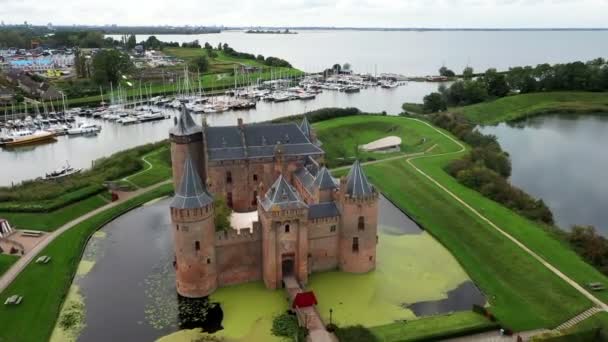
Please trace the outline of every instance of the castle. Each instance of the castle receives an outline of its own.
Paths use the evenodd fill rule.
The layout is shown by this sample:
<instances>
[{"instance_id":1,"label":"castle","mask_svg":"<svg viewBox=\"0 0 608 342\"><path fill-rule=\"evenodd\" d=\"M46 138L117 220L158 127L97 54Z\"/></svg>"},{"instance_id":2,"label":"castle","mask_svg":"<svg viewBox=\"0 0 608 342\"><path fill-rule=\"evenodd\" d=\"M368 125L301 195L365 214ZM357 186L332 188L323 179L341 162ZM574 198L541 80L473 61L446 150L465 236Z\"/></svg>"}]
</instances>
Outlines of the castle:
<instances>
[{"instance_id":1,"label":"castle","mask_svg":"<svg viewBox=\"0 0 608 342\"><path fill-rule=\"evenodd\" d=\"M219 287L246 282L263 280L267 288L274 289L282 287L283 277L292 276L301 284L306 284L310 273L319 271L336 270L354 273L369 272L375 268L376 258L378 208L378 193L368 180L360 164L356 161L347 176L337 180L323 164L324 153L313 129L305 117L300 126L294 123L268 124L244 124L240 118L237 126L209 127L204 121L202 126L197 125L188 112L183 109L170 133L173 180L176 191L170 206L175 253L176 288L180 295L191 298L208 296ZM214 223L214 196L222 196L234 212L257 212L257 220L253 220L251 229L216 231Z\"/></svg>"}]
</instances>

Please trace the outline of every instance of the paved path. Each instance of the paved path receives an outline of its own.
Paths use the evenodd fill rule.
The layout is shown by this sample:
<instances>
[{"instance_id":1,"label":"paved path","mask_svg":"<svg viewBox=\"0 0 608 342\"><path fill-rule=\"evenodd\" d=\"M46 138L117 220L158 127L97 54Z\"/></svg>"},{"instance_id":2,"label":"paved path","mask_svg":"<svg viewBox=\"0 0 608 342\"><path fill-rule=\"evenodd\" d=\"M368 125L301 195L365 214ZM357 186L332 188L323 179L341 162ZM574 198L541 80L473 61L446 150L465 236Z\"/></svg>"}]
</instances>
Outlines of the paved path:
<instances>
[{"instance_id":1,"label":"paved path","mask_svg":"<svg viewBox=\"0 0 608 342\"><path fill-rule=\"evenodd\" d=\"M24 255L7 270L0 278L0 293L2 293L28 264L47 246L55 239L62 234L80 223L103 211L116 206L127 200L127 198L122 198L114 202L105 205L96 209L65 224L61 227L49 234L47 234L45 239ZM171 183L171 180L167 180L160 183L132 192L130 198L134 197L155 189L163 185Z\"/></svg>"},{"instance_id":2,"label":"paved path","mask_svg":"<svg viewBox=\"0 0 608 342\"><path fill-rule=\"evenodd\" d=\"M129 179L133 177L149 171L150 170L154 167L152 163L149 162L146 158L159 153L163 151L165 149L160 149L156 151L146 155L141 158L142 161L147 164L147 168L136 173L123 178L122 181L125 181L131 184L137 188L140 188L136 184L130 181Z\"/></svg>"},{"instance_id":3,"label":"paved path","mask_svg":"<svg viewBox=\"0 0 608 342\"><path fill-rule=\"evenodd\" d=\"M471 342L469 341L478 342L513 342L517 341L517 336L521 337L525 341L529 341L531 337L545 333L549 332L549 330L540 329L538 330L534 330L522 332L515 334L511 336L502 336L499 331L493 331L470 335L451 339L447 339L443 341L456 342Z\"/></svg>"},{"instance_id":4,"label":"paved path","mask_svg":"<svg viewBox=\"0 0 608 342\"><path fill-rule=\"evenodd\" d=\"M432 151L433 149L437 147L437 144L434 144L426 150L422 152L418 152L409 154L405 154L387 158L386 159L382 159L365 162L361 163L361 165L370 165L401 159L412 157L421 156ZM351 165L347 165L347 166L338 167L330 170L333 171L331 172L349 169L350 169Z\"/></svg>"},{"instance_id":5,"label":"paved path","mask_svg":"<svg viewBox=\"0 0 608 342\"><path fill-rule=\"evenodd\" d=\"M426 122L418 119L408 118L407 119L417 121L430 127L459 146L459 150L454 152L450 152L433 155L426 155L409 157L406 161L409 165L439 188L445 192L471 212L476 216L510 240L538 261L552 272L572 286L580 293L587 298L604 311L608 311L608 306L572 279L563 273L525 245L514 237L495 224L463 200L415 165L413 161L417 159L442 156L461 153L466 150L465 146L457 140Z\"/></svg>"}]
</instances>

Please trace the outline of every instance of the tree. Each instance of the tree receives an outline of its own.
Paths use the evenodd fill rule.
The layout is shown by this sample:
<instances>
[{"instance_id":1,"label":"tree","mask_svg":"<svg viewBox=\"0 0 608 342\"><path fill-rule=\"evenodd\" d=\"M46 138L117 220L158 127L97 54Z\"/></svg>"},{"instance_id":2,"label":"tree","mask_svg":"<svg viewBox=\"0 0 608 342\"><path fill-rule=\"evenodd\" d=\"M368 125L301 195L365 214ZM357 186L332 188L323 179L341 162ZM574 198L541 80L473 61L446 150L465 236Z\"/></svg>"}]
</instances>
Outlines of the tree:
<instances>
[{"instance_id":1,"label":"tree","mask_svg":"<svg viewBox=\"0 0 608 342\"><path fill-rule=\"evenodd\" d=\"M423 108L424 112L428 113L432 113L440 111L443 111L447 109L447 104L444 98L439 92L433 92L423 98Z\"/></svg>"},{"instance_id":2,"label":"tree","mask_svg":"<svg viewBox=\"0 0 608 342\"><path fill-rule=\"evenodd\" d=\"M491 96L499 97L503 97L507 95L510 91L509 85L508 85L504 74L501 74L496 71L497 70L492 68L487 70L484 76L485 81L487 89L487 93Z\"/></svg>"},{"instance_id":3,"label":"tree","mask_svg":"<svg viewBox=\"0 0 608 342\"><path fill-rule=\"evenodd\" d=\"M332 68L335 73L340 73L342 68L340 64L336 63L337 64L334 64Z\"/></svg>"},{"instance_id":4,"label":"tree","mask_svg":"<svg viewBox=\"0 0 608 342\"><path fill-rule=\"evenodd\" d=\"M108 49L97 52L93 58L92 67L93 65L93 78L96 83L100 85L111 83L117 84L121 76L131 71L133 67L133 65L128 55L125 54L113 49Z\"/></svg>"},{"instance_id":5,"label":"tree","mask_svg":"<svg viewBox=\"0 0 608 342\"><path fill-rule=\"evenodd\" d=\"M212 45L207 42L205 42L204 47L204 49L208 50L212 50L213 49Z\"/></svg>"},{"instance_id":6,"label":"tree","mask_svg":"<svg viewBox=\"0 0 608 342\"><path fill-rule=\"evenodd\" d=\"M227 231L231 229L230 218L232 212L225 199L221 197L217 196L214 201L214 223L216 231Z\"/></svg>"},{"instance_id":7,"label":"tree","mask_svg":"<svg viewBox=\"0 0 608 342\"><path fill-rule=\"evenodd\" d=\"M472 79L474 74L474 71L472 67L468 66L464 68L463 73L463 78L466 80Z\"/></svg>"},{"instance_id":8,"label":"tree","mask_svg":"<svg viewBox=\"0 0 608 342\"><path fill-rule=\"evenodd\" d=\"M201 56L196 57L189 62L188 67L189 65L189 70L195 72L205 72L208 70L209 66L209 62L206 56L203 55Z\"/></svg>"},{"instance_id":9,"label":"tree","mask_svg":"<svg viewBox=\"0 0 608 342\"><path fill-rule=\"evenodd\" d=\"M222 42L218 43L218 47L217 48L218 50L222 50L222 43L220 43Z\"/></svg>"},{"instance_id":10,"label":"tree","mask_svg":"<svg viewBox=\"0 0 608 342\"><path fill-rule=\"evenodd\" d=\"M439 73L441 76L450 77L454 77L455 75L455 73L451 70L444 66L443 66L439 69Z\"/></svg>"},{"instance_id":11,"label":"tree","mask_svg":"<svg viewBox=\"0 0 608 342\"><path fill-rule=\"evenodd\" d=\"M131 34L126 41L126 48L128 49L132 49L137 45L136 36L133 34Z\"/></svg>"},{"instance_id":12,"label":"tree","mask_svg":"<svg viewBox=\"0 0 608 342\"><path fill-rule=\"evenodd\" d=\"M350 71L351 69L351 64L349 63L344 63L343 67L342 65L342 70L346 71Z\"/></svg>"}]
</instances>

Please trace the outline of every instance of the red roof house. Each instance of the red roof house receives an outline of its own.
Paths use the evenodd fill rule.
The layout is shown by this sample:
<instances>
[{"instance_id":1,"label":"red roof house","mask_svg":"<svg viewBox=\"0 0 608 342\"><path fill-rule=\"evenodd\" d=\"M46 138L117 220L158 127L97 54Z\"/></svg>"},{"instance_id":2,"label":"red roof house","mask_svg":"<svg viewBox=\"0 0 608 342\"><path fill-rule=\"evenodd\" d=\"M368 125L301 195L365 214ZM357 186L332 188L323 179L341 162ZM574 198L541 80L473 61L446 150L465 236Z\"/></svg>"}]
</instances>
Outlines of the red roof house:
<instances>
[{"instance_id":1,"label":"red roof house","mask_svg":"<svg viewBox=\"0 0 608 342\"><path fill-rule=\"evenodd\" d=\"M294 299L292 306L294 308L302 308L317 305L317 302L316 297L312 291L308 291L310 292L302 292L298 293Z\"/></svg>"}]
</instances>

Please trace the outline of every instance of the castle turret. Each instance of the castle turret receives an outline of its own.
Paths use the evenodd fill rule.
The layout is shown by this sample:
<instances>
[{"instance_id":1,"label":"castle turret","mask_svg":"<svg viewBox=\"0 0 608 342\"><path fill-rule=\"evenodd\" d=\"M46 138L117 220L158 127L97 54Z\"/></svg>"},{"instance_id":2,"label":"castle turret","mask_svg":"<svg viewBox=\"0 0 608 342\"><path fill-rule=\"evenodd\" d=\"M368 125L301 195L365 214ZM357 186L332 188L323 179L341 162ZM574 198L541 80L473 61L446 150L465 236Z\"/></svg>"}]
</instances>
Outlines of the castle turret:
<instances>
[{"instance_id":1,"label":"castle turret","mask_svg":"<svg viewBox=\"0 0 608 342\"><path fill-rule=\"evenodd\" d=\"M175 122L175 126L169 132L169 137L171 144L171 153L174 187L178 189L183 173L183 168L187 155L191 158L204 184L207 180L206 159L206 154L203 131L203 127L197 125L188 112L184 105L182 105L181 111Z\"/></svg>"},{"instance_id":2,"label":"castle turret","mask_svg":"<svg viewBox=\"0 0 608 342\"><path fill-rule=\"evenodd\" d=\"M312 144L317 144L317 139L316 134L314 130L310 124L305 114L302 122L299 127L300 129L309 140Z\"/></svg>"},{"instance_id":3,"label":"castle turret","mask_svg":"<svg viewBox=\"0 0 608 342\"><path fill-rule=\"evenodd\" d=\"M215 247L215 232L213 198L207 191L200 177L192 159L187 155L182 169L184 174L180 178L180 183L170 206L174 239L176 282L177 292L184 297L196 298L208 296L217 288L218 281L217 277Z\"/></svg>"},{"instance_id":4,"label":"castle turret","mask_svg":"<svg viewBox=\"0 0 608 342\"><path fill-rule=\"evenodd\" d=\"M341 178L340 191L340 202L342 217L342 223L340 231L339 254L339 263L341 271L356 273L363 273L375 269L376 257L378 206L378 193L369 182L359 162L355 161L346 178Z\"/></svg>"},{"instance_id":5,"label":"castle turret","mask_svg":"<svg viewBox=\"0 0 608 342\"><path fill-rule=\"evenodd\" d=\"M262 228L263 274L263 279L266 287L273 289L279 288L284 277L295 277L300 283L305 284L308 279L308 207L300 197L295 189L286 180L281 174L264 196L258 200L258 211Z\"/></svg>"},{"instance_id":6,"label":"castle turret","mask_svg":"<svg viewBox=\"0 0 608 342\"><path fill-rule=\"evenodd\" d=\"M319 171L313 183L313 188L316 193L316 202L321 203L328 202L336 200L334 194L338 187L336 183L330 172L326 167L322 167Z\"/></svg>"}]
</instances>

